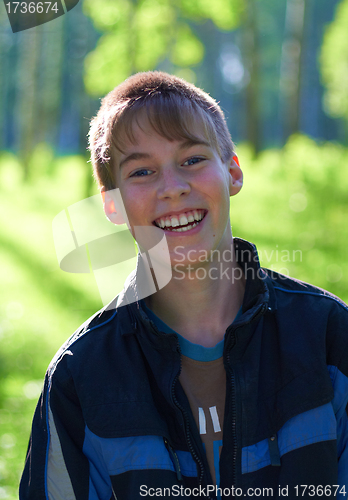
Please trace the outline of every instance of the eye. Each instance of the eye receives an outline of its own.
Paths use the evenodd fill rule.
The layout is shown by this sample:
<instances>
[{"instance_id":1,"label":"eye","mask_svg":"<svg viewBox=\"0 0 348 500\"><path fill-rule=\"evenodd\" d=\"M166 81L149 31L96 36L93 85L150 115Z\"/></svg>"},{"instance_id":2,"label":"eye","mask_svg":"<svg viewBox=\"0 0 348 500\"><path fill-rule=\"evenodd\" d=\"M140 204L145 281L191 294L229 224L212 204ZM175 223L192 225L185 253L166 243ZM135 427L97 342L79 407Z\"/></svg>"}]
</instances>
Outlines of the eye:
<instances>
[{"instance_id":1,"label":"eye","mask_svg":"<svg viewBox=\"0 0 348 500\"><path fill-rule=\"evenodd\" d=\"M140 169L131 174L130 177L141 177L151 175L152 171L148 169Z\"/></svg>"},{"instance_id":2,"label":"eye","mask_svg":"<svg viewBox=\"0 0 348 500\"><path fill-rule=\"evenodd\" d=\"M188 159L181 165L185 166L189 166L194 165L204 160L204 158L195 156Z\"/></svg>"}]
</instances>

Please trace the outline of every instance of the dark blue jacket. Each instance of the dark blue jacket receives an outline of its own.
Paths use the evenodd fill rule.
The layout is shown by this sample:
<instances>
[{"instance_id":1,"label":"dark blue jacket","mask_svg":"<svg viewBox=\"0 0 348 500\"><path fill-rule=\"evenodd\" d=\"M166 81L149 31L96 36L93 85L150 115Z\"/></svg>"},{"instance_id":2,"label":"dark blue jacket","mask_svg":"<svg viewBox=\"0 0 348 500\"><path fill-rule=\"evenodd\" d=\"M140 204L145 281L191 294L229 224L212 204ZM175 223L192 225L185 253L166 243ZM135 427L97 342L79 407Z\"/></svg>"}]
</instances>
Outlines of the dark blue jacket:
<instances>
[{"instance_id":1,"label":"dark blue jacket","mask_svg":"<svg viewBox=\"0 0 348 500\"><path fill-rule=\"evenodd\" d=\"M215 498L215 492L224 498L243 496L302 498L348 498L348 310L344 303L328 292L259 267L255 246L235 238L235 253L247 279L242 316L227 329L225 337L224 360L227 376L227 387L220 469L217 479L221 490L214 490L200 437L184 392L178 380L180 369L180 350L176 335L160 333L136 302L116 308L109 307L98 313L78 330L59 351L48 369L43 393L36 410L26 464L20 487L20 499L81 500L133 500L153 496L183 498Z\"/></svg>"}]
</instances>

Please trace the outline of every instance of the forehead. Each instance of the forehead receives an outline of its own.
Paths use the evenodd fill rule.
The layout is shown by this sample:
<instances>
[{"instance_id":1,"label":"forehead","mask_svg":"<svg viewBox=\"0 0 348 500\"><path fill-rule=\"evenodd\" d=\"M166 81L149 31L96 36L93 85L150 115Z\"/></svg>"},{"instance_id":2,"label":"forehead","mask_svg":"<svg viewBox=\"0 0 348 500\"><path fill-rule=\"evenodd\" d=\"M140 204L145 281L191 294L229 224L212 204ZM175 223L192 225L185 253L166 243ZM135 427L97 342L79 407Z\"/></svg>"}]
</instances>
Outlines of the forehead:
<instances>
[{"instance_id":1,"label":"forehead","mask_svg":"<svg viewBox=\"0 0 348 500\"><path fill-rule=\"evenodd\" d=\"M162 133L152 125L146 116L143 116L132 123L132 128L131 135L124 136L123 147L123 152L122 156L127 153L130 149L137 149L138 147L147 147L151 148L151 146L162 144L165 142L175 143L180 149L197 144L204 144L207 146L211 146L209 137L205 134L204 127L198 125L195 131L188 134L176 134Z\"/></svg>"},{"instance_id":2,"label":"forehead","mask_svg":"<svg viewBox=\"0 0 348 500\"><path fill-rule=\"evenodd\" d=\"M131 146L136 145L140 137L144 138L144 134L150 135L155 134L170 141L177 141L190 143L205 142L215 149L220 155L220 149L214 125L211 119L204 110L190 103L184 103L185 105L179 106L175 103L160 102L155 105L148 106L144 105L138 107L134 106L122 113L114 127L112 135L112 141L118 156L125 153Z\"/></svg>"}]
</instances>

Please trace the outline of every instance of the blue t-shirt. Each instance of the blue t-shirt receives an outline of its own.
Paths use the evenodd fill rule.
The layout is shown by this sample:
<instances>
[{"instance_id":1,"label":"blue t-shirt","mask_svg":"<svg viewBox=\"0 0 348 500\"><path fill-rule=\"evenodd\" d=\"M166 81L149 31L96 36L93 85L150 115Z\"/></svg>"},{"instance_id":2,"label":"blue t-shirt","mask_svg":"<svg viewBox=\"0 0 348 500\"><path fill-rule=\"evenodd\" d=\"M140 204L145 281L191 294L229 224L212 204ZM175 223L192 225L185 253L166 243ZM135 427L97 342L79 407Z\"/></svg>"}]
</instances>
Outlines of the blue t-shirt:
<instances>
[{"instance_id":1,"label":"blue t-shirt","mask_svg":"<svg viewBox=\"0 0 348 500\"><path fill-rule=\"evenodd\" d=\"M224 339L219 342L213 347L207 347L197 344L191 342L173 330L156 315L153 311L148 308L142 299L141 304L149 319L151 319L159 330L165 333L175 333L178 337L179 342L182 354L192 359L199 361L212 361L222 357L224 343ZM234 320L235 322L242 314L242 306L238 312Z\"/></svg>"},{"instance_id":2,"label":"blue t-shirt","mask_svg":"<svg viewBox=\"0 0 348 500\"><path fill-rule=\"evenodd\" d=\"M191 342L173 330L148 308L142 300L142 306L144 310L160 331L166 333L177 333L182 355L181 362L181 371L179 379L187 397L201 438L214 484L219 486L219 460L222 444L226 386L226 374L223 361L224 338L213 347L207 347ZM241 307L235 319L239 318L243 312Z\"/></svg>"}]
</instances>

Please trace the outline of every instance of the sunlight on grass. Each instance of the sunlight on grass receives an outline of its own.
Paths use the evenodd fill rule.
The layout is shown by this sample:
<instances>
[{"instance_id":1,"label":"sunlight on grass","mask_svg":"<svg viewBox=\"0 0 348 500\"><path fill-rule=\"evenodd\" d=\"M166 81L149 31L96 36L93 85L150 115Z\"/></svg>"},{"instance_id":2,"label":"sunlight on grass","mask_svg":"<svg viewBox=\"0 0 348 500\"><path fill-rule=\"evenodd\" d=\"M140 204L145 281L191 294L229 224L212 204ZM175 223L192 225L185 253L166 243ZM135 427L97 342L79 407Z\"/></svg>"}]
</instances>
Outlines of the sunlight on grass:
<instances>
[{"instance_id":1,"label":"sunlight on grass","mask_svg":"<svg viewBox=\"0 0 348 500\"><path fill-rule=\"evenodd\" d=\"M5 153L0 158L1 211L0 216L0 260L2 282L0 308L0 378L0 498L13 500L18 498L18 484L23 465L30 432L31 421L46 368L55 352L80 324L102 306L93 274L74 275L61 272L58 266L52 236L52 220L58 212L84 197L86 172L90 169L82 157L72 157L53 160L49 176L34 178L23 184L21 167L15 156Z\"/></svg>"}]
</instances>

